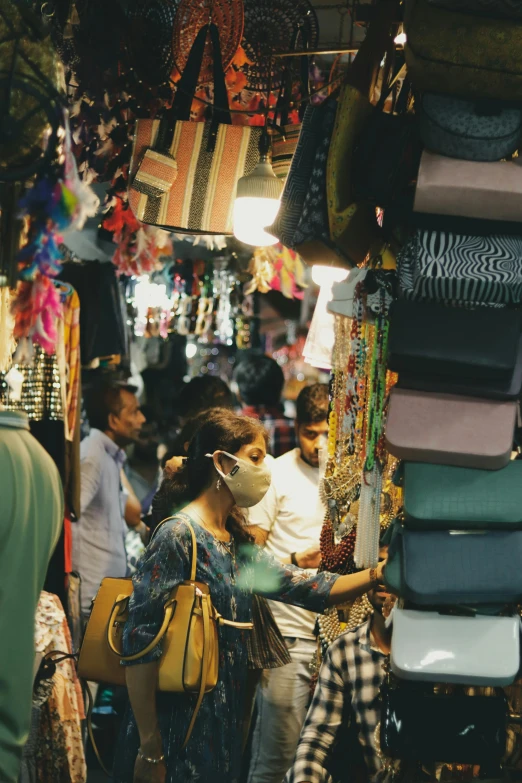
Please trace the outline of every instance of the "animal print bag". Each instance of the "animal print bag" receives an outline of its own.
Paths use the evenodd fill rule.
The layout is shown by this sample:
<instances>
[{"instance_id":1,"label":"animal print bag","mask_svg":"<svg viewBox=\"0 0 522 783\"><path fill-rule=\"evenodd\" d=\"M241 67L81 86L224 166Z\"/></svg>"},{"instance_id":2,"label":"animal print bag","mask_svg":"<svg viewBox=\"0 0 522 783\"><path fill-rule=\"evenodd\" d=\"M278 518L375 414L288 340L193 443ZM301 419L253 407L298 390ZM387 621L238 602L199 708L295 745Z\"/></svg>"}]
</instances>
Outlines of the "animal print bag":
<instances>
[{"instance_id":1,"label":"animal print bag","mask_svg":"<svg viewBox=\"0 0 522 783\"><path fill-rule=\"evenodd\" d=\"M401 294L408 298L418 300L427 299L462 305L485 304L499 306L518 304L522 301L522 235L497 235L475 236L435 230L417 229L398 255L397 264Z\"/></svg>"}]
</instances>

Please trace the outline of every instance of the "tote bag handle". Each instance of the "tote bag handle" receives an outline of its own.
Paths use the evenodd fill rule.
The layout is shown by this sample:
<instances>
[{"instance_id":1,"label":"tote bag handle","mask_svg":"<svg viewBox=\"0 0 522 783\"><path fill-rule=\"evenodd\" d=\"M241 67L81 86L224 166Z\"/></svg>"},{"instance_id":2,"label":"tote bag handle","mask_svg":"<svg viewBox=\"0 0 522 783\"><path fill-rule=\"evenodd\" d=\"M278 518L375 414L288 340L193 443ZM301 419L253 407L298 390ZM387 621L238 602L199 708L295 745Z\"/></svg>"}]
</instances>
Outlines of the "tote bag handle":
<instances>
[{"instance_id":1,"label":"tote bag handle","mask_svg":"<svg viewBox=\"0 0 522 783\"><path fill-rule=\"evenodd\" d=\"M190 120L191 107L197 87L199 76L202 66L207 37L209 34L212 47L214 94L212 112L212 129L210 141L214 142L217 132L218 124L232 124L228 103L228 96L223 68L218 27L211 22L201 28L192 46L184 71L178 84L171 109L167 111L161 121L154 150L163 153L169 153L174 135L176 122Z\"/></svg>"}]
</instances>

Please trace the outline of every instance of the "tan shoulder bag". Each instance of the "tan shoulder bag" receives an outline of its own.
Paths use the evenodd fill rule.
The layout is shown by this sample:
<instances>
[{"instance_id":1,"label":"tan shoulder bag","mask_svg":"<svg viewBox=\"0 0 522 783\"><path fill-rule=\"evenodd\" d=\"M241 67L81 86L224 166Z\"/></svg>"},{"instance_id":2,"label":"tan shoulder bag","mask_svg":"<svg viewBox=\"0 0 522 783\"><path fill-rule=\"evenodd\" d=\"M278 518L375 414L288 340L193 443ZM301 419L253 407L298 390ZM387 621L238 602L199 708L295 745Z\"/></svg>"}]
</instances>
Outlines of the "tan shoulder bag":
<instances>
[{"instance_id":1,"label":"tan shoulder bag","mask_svg":"<svg viewBox=\"0 0 522 783\"><path fill-rule=\"evenodd\" d=\"M163 623L155 638L142 650L130 656L124 656L121 651L123 630L128 618L128 605L132 590L132 579L105 578L96 596L79 655L78 670L79 676L90 681L119 685L125 685L125 667L121 666L120 661L139 661L162 641L162 655L159 661L158 690L176 693L197 693L198 697L183 746L188 743L204 694L214 689L218 681L219 654L218 625L227 625L242 629L252 629L252 623L241 623L225 620L213 606L208 585L196 581L197 545L194 529L185 517L192 539L191 578L176 586L165 603ZM174 518L163 520L162 525Z\"/></svg>"}]
</instances>

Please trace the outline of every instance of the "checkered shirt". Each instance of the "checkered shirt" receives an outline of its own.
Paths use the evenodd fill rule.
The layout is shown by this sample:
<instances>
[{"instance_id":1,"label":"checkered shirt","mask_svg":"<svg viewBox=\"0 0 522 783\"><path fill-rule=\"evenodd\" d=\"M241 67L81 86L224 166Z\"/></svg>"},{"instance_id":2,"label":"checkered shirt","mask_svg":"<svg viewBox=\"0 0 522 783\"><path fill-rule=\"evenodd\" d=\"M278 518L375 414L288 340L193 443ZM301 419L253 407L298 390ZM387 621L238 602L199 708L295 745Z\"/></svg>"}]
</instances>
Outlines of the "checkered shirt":
<instances>
[{"instance_id":1,"label":"checkered shirt","mask_svg":"<svg viewBox=\"0 0 522 783\"><path fill-rule=\"evenodd\" d=\"M294 449L297 445L297 441L294 424L293 420L285 416L283 406L275 406L271 407L259 405L257 406L245 406L242 411L242 415L258 419L264 426L267 431L269 440L269 452L275 459Z\"/></svg>"},{"instance_id":2,"label":"checkered shirt","mask_svg":"<svg viewBox=\"0 0 522 783\"><path fill-rule=\"evenodd\" d=\"M379 692L384 675L382 667L385 655L371 646L370 635L370 620L355 629L342 634L329 648L322 665L314 697L303 728L294 764L286 776L284 783L335 783L329 771L332 753L343 722L343 715L351 714L362 750L369 781L379 781L382 771L382 765L376 750L374 736L377 725L380 721L380 709ZM351 760L345 759L348 766Z\"/></svg>"}]
</instances>

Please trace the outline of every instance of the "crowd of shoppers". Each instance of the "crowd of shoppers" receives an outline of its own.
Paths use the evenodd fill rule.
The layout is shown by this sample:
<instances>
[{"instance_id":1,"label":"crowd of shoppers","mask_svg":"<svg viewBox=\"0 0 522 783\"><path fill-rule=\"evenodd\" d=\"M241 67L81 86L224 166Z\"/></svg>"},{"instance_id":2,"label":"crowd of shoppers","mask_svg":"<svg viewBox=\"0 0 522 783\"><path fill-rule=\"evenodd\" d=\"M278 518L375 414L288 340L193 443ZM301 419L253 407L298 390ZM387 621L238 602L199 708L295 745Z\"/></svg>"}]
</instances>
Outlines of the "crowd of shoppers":
<instances>
[{"instance_id":1,"label":"crowd of shoppers","mask_svg":"<svg viewBox=\"0 0 522 783\"><path fill-rule=\"evenodd\" d=\"M129 701L114 761L114 783L187 783L192 780L228 783L346 783L335 774L335 749L341 743L347 710L352 710L359 756L370 776L380 768L371 735L375 723L381 661L390 644L381 614L383 598L382 567L341 577L320 570L319 538L325 512L319 496L319 456L326 444L329 395L325 383L305 387L295 401L296 421L287 416L282 401L284 374L272 358L254 353L245 355L236 370L237 399L223 380L209 376L191 379L179 396L178 431L174 441L163 446L153 412L141 408L134 386L107 382L87 391L85 403L89 433L81 443L81 517L74 527L73 562L82 579L81 610L84 626L102 579L129 575L129 533L142 541L143 556L132 565L134 589L124 635L124 654L133 654L153 639L161 624L165 600L186 576L192 547L189 525L194 528L197 544L197 580L208 584L216 610L228 620L254 623L254 633L226 626L219 629L220 666L218 686L204 698L187 749L179 751L193 710L193 697L155 692L161 645L125 669ZM316 615L328 606L349 602L368 591L375 615L368 623L339 638L326 656L311 708L310 663L316 648ZM169 518L146 549L152 531L165 517ZM250 743L245 743L253 714Z\"/></svg>"}]
</instances>

